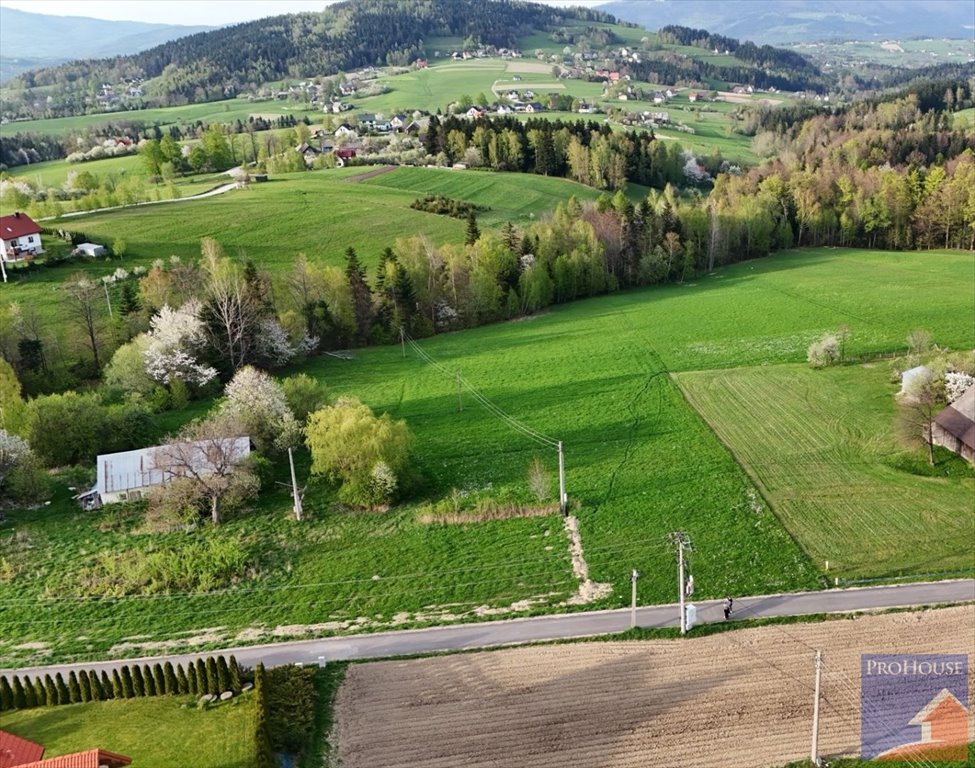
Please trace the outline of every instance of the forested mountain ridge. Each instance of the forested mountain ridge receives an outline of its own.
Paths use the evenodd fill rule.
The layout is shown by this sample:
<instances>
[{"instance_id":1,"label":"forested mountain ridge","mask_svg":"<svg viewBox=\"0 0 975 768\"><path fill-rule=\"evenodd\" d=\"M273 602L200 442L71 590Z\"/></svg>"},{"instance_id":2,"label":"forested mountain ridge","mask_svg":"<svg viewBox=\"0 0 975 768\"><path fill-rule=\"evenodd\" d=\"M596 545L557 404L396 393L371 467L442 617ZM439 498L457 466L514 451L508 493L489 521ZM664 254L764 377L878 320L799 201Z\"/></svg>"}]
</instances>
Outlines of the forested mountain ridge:
<instances>
[{"instance_id":1,"label":"forested mountain ridge","mask_svg":"<svg viewBox=\"0 0 975 768\"><path fill-rule=\"evenodd\" d=\"M9 101L18 90L25 101L43 94L50 117L85 112L86 99L100 83L144 82L144 101L146 106L165 106L212 100L233 95L250 86L289 77L309 77L373 65L406 64L425 54L424 40L439 37L461 38L475 44L512 47L518 37L573 20L613 22L613 17L587 9L564 9L524 2L485 2L481 0L358 0L330 5L321 12L281 15L180 38L133 55L105 59L80 61L28 73L10 83Z\"/></svg>"}]
</instances>

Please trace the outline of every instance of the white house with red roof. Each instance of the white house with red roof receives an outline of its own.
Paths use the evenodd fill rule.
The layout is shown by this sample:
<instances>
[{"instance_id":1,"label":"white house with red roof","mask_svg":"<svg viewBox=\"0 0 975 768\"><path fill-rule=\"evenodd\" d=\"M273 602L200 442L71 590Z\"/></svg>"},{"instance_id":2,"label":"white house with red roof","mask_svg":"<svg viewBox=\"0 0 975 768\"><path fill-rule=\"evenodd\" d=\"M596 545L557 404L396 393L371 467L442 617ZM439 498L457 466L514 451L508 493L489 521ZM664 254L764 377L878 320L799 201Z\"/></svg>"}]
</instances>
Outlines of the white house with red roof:
<instances>
[{"instance_id":1,"label":"white house with red roof","mask_svg":"<svg viewBox=\"0 0 975 768\"><path fill-rule=\"evenodd\" d=\"M13 214L0 217L0 258L4 261L16 261L43 253L39 225L24 213L18 211Z\"/></svg>"}]
</instances>

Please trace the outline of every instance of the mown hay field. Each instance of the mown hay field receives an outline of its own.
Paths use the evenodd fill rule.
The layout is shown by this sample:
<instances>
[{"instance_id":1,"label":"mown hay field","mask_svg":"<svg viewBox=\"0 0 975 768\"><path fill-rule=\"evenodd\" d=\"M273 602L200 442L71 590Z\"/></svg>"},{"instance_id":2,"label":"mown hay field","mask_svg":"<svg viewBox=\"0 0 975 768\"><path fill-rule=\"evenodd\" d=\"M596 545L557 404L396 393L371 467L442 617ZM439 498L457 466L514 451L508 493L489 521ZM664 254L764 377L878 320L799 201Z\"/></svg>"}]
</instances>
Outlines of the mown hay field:
<instances>
[{"instance_id":1,"label":"mown hay field","mask_svg":"<svg viewBox=\"0 0 975 768\"><path fill-rule=\"evenodd\" d=\"M860 655L864 653L969 653L975 625L975 607L970 605L931 611L870 616L817 623L744 629L685 641L599 642L524 648L410 660L352 664L337 698L338 752L342 768L522 768L550 768L575 765L591 768L642 768L652 766L691 768L755 768L780 765L809 756L813 701L815 648L823 651L820 755L858 755L860 736Z\"/></svg>"},{"instance_id":2,"label":"mown hay field","mask_svg":"<svg viewBox=\"0 0 975 768\"><path fill-rule=\"evenodd\" d=\"M680 373L677 380L690 401L735 454L775 508L777 514L819 566L840 577L852 578L904 572L922 574L975 568L975 517L971 513L975 490L975 475L960 461L948 468L949 475L926 477L901 470L903 453L897 437L896 390L886 361L815 371L801 364Z\"/></svg>"}]
</instances>

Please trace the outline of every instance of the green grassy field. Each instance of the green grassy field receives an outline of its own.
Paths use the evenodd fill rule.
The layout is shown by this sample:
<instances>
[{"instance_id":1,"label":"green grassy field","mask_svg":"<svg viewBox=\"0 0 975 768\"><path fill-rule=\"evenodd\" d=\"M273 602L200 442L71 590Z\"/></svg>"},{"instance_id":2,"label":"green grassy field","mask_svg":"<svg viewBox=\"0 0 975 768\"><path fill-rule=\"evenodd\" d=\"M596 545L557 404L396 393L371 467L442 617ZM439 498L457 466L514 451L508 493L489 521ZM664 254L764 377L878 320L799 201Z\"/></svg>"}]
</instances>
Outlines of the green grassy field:
<instances>
[{"instance_id":1,"label":"green grassy field","mask_svg":"<svg viewBox=\"0 0 975 768\"><path fill-rule=\"evenodd\" d=\"M71 171L83 172L87 171L100 177L113 174L145 173L142 159L137 155L106 158L80 163L69 163L64 160L53 160L26 166L18 166L12 169L10 173L13 177L26 179L36 184L38 188L43 189L52 186L61 186Z\"/></svg>"},{"instance_id":2,"label":"green grassy field","mask_svg":"<svg viewBox=\"0 0 975 768\"><path fill-rule=\"evenodd\" d=\"M205 123L216 122L246 121L250 114L275 115L293 115L299 118L307 114L317 116L321 112L309 109L303 104L284 101L249 101L243 97L228 100L172 107L164 107L140 110L108 112L69 117L15 122L4 125L0 133L7 134L26 132L48 135L56 135L82 131L88 128L129 121L137 121L164 126L183 125L200 121Z\"/></svg>"},{"instance_id":3,"label":"green grassy field","mask_svg":"<svg viewBox=\"0 0 975 768\"><path fill-rule=\"evenodd\" d=\"M971 481L935 481L881 465L891 452L884 384L868 367L812 372L801 367L809 341L846 322L852 331L848 354L902 349L907 330L924 326L940 345L964 348L975 344L971 253L903 254L819 248L793 252L728 268L689 284L629 292L557 307L536 317L423 340L422 347L510 414L566 444L567 489L580 526L592 579L613 584L614 593L589 607L620 607L628 602L630 569L638 568L641 603L671 601L674 557L665 537L670 530L687 530L696 546L691 564L701 597L813 588L823 583L823 558L831 557L829 576L884 576L964 567L956 542L947 536L927 538L912 552L924 514L908 500L897 509L922 519L897 518L884 549L868 540L885 481L904 499L939 505L934 518L948 530L964 533L970 516ZM446 508L471 509L478 498L529 504L528 465L538 455L555 478L555 453L511 430L467 397L459 413L455 382L396 347L359 349L354 360L318 358L303 366L336 396L351 394L409 424L416 437L416 464L426 479L425 498L389 513L355 514L335 510L331 490L313 484L305 500L309 519L296 528L284 487L265 495L255 512L194 534L140 534L138 520L116 510L85 514L72 507L65 489L50 508L10 513L0 536L0 550L14 574L0 585L0 617L5 629L0 655L9 664L56 658L160 651L174 636L206 647L302 634L302 625L318 625L313 631L414 625L477 615L476 608L557 611L576 588L559 516L455 525L422 523L430 500ZM732 381L743 365L762 366L770 381L826 382L814 403L773 391L801 429L824 421L823 406L846 388L863 387L844 399L848 409L863 408L868 426L851 425L852 437L834 420L816 444L824 470L815 474L799 466L809 458L797 452L757 477L789 532L763 503L742 468L764 463L729 437L730 454L672 381ZM185 547L202 536L233 540L247 553L249 567L224 594L81 601L69 599L97 553ZM831 500L836 483L845 477L877 492L869 508ZM824 502L779 510L777 490L789 481ZM725 438L709 404L700 409ZM819 515L820 527L804 525L803 514ZM855 554L857 546L875 555L870 563Z\"/></svg>"},{"instance_id":4,"label":"green grassy field","mask_svg":"<svg viewBox=\"0 0 975 768\"><path fill-rule=\"evenodd\" d=\"M160 697L66 705L5 712L2 719L3 730L44 745L44 758L50 758L96 747L131 757L134 766L151 766L155 768L180 768L187 765L187 756L191 754L194 768L249 768L254 765L256 748L253 736L255 709L253 696L245 694L242 698L205 710L197 710L193 697Z\"/></svg>"},{"instance_id":5,"label":"green grassy field","mask_svg":"<svg viewBox=\"0 0 975 768\"><path fill-rule=\"evenodd\" d=\"M439 193L490 207L481 217L483 227L495 226L510 220L523 227L573 195L584 201L597 199L598 191L567 180L519 174L404 168L355 184L345 180L372 169L355 167L273 177L270 182L212 198L84 215L47 223L49 227L84 232L94 241L110 245L121 238L128 244L122 267L147 266L156 258L168 259L172 255L191 259L199 257L200 238L214 234L228 253L242 252L275 275L287 271L300 251L314 261L342 265L346 248L353 245L367 265L374 264L385 245L393 246L398 237L426 234L435 244L464 242L465 221L410 209L412 201L429 193ZM110 274L121 264L118 260L103 260L89 264L60 266L33 272L28 278L5 285L4 300L28 302L48 318L55 315L60 283L80 268L98 276ZM226 181L224 177L197 180L183 191L186 196ZM647 189L631 184L633 199L643 198Z\"/></svg>"},{"instance_id":6,"label":"green grassy field","mask_svg":"<svg viewBox=\"0 0 975 768\"><path fill-rule=\"evenodd\" d=\"M944 572L972 570L975 558L969 545L975 538L975 519L969 514L975 493L975 474L960 461L948 468L949 477L920 477L901 470L895 461L902 450L895 435L898 385L890 383L889 365L883 362L816 371L802 364L681 373L677 379L693 406L704 416L744 465L785 524L810 553L816 563L842 578L868 577L900 570L906 573Z\"/></svg>"}]
</instances>

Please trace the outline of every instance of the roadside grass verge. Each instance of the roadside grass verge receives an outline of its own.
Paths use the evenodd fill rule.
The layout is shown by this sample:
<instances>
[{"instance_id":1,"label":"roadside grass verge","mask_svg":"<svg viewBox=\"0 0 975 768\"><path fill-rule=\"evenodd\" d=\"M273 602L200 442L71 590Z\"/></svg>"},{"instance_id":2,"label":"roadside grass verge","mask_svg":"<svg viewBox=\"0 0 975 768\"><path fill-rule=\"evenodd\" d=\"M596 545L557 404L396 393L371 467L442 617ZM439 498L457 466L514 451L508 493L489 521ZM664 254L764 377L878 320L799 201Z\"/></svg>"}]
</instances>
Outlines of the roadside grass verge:
<instances>
[{"instance_id":1,"label":"roadside grass verge","mask_svg":"<svg viewBox=\"0 0 975 768\"><path fill-rule=\"evenodd\" d=\"M251 693L206 709L197 709L194 697L160 697L106 701L9 711L3 714L3 729L45 746L45 759L97 747L131 757L134 765L158 768L180 768L187 765L188 755L194 768L250 768L255 764L256 754L254 737L255 703Z\"/></svg>"}]
</instances>

